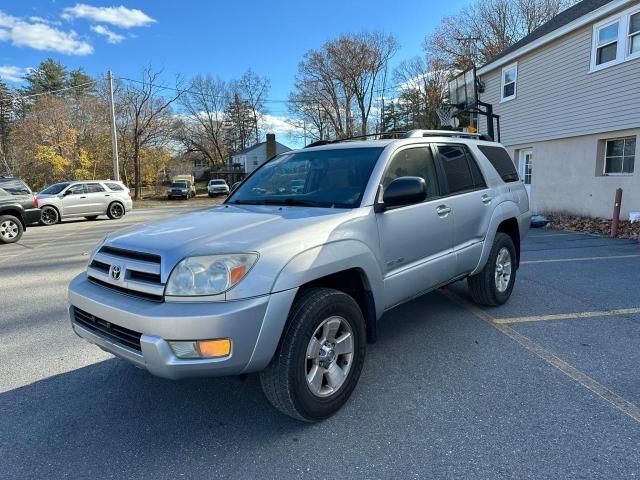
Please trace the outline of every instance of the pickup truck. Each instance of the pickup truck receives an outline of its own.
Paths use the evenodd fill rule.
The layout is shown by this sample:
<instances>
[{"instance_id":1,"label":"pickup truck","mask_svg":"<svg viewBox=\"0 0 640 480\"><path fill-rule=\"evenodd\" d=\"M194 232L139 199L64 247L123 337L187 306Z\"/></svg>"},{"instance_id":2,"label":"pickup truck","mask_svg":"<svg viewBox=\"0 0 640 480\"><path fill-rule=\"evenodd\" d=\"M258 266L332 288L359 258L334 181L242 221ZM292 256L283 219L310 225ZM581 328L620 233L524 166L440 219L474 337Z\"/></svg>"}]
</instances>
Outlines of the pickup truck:
<instances>
[{"instance_id":1,"label":"pickup truck","mask_svg":"<svg viewBox=\"0 0 640 480\"><path fill-rule=\"evenodd\" d=\"M500 144L459 132L416 130L399 139L334 142L280 154L258 168L236 188L222 205L112 234L95 246L87 270L73 279L69 287L69 313L73 329L79 336L155 375L171 379L199 376L241 375L258 371L266 398L284 414L309 423L323 419L337 411L354 392L364 363L367 344L376 341L378 319L387 311L439 287L466 278L474 301L484 305L499 305L510 299L520 259L520 242L529 229L530 215L527 193L506 150Z\"/></svg>"}]
</instances>

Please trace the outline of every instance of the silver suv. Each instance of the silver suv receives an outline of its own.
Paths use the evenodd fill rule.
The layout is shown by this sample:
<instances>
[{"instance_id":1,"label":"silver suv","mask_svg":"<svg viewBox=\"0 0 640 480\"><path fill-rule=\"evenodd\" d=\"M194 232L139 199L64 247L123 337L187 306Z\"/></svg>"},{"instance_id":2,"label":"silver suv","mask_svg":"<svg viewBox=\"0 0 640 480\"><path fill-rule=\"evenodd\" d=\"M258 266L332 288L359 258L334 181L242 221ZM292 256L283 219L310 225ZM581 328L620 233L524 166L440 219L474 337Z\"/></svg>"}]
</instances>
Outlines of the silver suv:
<instances>
[{"instance_id":1,"label":"silver suv","mask_svg":"<svg viewBox=\"0 0 640 480\"><path fill-rule=\"evenodd\" d=\"M75 278L68 288L72 328L80 336L158 376L174 379L196 376L236 375L259 371L263 390L272 404L283 413L304 421L318 421L337 411L354 391L363 366L366 344L376 341L376 321L388 310L435 289L466 277L474 300L485 305L500 305L511 296L520 257L520 242L528 230L530 217L527 193L506 150L500 145L469 134L412 130L404 138L334 143L280 154L253 172L222 205L109 235L92 252L87 270Z\"/></svg>"},{"instance_id":2,"label":"silver suv","mask_svg":"<svg viewBox=\"0 0 640 480\"><path fill-rule=\"evenodd\" d=\"M38 202L42 210L41 223L45 225L52 225L58 223L63 219L70 218L84 217L89 220L94 220L101 215L106 215L111 219L119 219L132 209L133 205L129 189L123 183L110 180L92 180L90 181L78 181L57 183L49 186L37 195Z\"/></svg>"}]
</instances>

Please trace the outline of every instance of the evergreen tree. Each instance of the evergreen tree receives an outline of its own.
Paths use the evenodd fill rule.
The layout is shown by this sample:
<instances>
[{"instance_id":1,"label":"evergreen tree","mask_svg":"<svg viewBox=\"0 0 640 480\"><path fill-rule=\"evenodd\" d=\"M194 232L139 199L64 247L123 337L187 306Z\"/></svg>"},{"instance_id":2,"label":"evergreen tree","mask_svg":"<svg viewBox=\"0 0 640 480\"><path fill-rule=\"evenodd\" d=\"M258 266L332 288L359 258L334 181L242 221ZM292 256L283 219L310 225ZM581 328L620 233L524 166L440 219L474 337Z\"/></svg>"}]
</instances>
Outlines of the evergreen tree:
<instances>
[{"instance_id":1,"label":"evergreen tree","mask_svg":"<svg viewBox=\"0 0 640 480\"><path fill-rule=\"evenodd\" d=\"M24 91L25 95L37 94L61 90L67 86L67 78L68 76L66 67L51 58L48 58L40 64L38 68L33 70L26 74L25 78L27 85Z\"/></svg>"}]
</instances>

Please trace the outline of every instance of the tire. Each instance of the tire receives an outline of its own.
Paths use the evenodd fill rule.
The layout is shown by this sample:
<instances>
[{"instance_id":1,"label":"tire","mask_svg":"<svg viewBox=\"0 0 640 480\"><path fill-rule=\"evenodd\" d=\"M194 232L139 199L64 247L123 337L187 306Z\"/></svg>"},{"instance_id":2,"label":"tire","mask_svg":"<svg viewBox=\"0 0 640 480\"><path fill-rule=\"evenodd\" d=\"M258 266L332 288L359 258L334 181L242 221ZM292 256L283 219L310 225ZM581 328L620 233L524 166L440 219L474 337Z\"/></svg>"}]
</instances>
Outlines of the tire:
<instances>
[{"instance_id":1,"label":"tire","mask_svg":"<svg viewBox=\"0 0 640 480\"><path fill-rule=\"evenodd\" d=\"M210 193L208 194L209 198L213 198L214 196L214 195Z\"/></svg>"},{"instance_id":2,"label":"tire","mask_svg":"<svg viewBox=\"0 0 640 480\"><path fill-rule=\"evenodd\" d=\"M98 217L98 215L94 215L90 216L86 216L85 218L89 221L93 221L97 219Z\"/></svg>"},{"instance_id":3,"label":"tire","mask_svg":"<svg viewBox=\"0 0 640 480\"><path fill-rule=\"evenodd\" d=\"M315 422L331 416L346 403L356 386L364 363L366 347L366 335L365 322L361 311L354 299L341 291L325 288L312 288L301 293L292 306L280 343L270 364L260 374L262 389L270 403L281 412L295 419L307 422ZM344 353L339 353L335 345L341 345ZM307 378L313 378L316 382L309 382ZM337 328L334 334L329 333Z\"/></svg>"},{"instance_id":4,"label":"tire","mask_svg":"<svg viewBox=\"0 0 640 480\"><path fill-rule=\"evenodd\" d=\"M61 222L60 216L58 211L55 207L49 206L44 206L41 210L41 215L40 224L47 226L56 224Z\"/></svg>"},{"instance_id":5,"label":"tire","mask_svg":"<svg viewBox=\"0 0 640 480\"><path fill-rule=\"evenodd\" d=\"M122 218L124 216L125 212L124 206L121 203L117 202L112 202L109 206L107 210L107 214L109 218L113 220Z\"/></svg>"},{"instance_id":6,"label":"tire","mask_svg":"<svg viewBox=\"0 0 640 480\"><path fill-rule=\"evenodd\" d=\"M472 298L477 304L492 306L502 305L510 298L516 278L516 251L514 243L510 236L504 233L497 232L489 257L485 266L479 273L468 278L468 284Z\"/></svg>"},{"instance_id":7,"label":"tire","mask_svg":"<svg viewBox=\"0 0 640 480\"><path fill-rule=\"evenodd\" d=\"M11 244L19 241L23 234L24 228L19 219L11 215L2 215L0 218L0 244Z\"/></svg>"}]
</instances>

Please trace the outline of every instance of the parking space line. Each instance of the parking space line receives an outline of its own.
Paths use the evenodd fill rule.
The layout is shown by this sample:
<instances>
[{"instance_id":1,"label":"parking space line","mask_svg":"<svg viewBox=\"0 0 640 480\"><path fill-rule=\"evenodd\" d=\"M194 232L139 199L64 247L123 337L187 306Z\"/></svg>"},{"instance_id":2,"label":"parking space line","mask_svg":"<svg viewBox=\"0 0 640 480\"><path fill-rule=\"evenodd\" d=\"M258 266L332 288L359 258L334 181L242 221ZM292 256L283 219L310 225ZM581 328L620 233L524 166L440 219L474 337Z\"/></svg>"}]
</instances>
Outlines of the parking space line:
<instances>
[{"instance_id":1,"label":"parking space line","mask_svg":"<svg viewBox=\"0 0 640 480\"><path fill-rule=\"evenodd\" d=\"M618 255L606 256L586 257L566 258L558 259L551 259L537 260L521 261L520 264L522 265L531 264L554 263L562 262L585 261L604 260L615 259L636 258L640 258L640 254L630 254L626 255Z\"/></svg>"},{"instance_id":2,"label":"parking space line","mask_svg":"<svg viewBox=\"0 0 640 480\"><path fill-rule=\"evenodd\" d=\"M640 308L625 308L623 309L618 309L602 311L572 312L574 313L553 314L534 316L511 317L499 318L494 318L493 322L497 324L507 324L542 321L576 319L612 316L616 316L640 313Z\"/></svg>"},{"instance_id":3,"label":"parking space line","mask_svg":"<svg viewBox=\"0 0 640 480\"><path fill-rule=\"evenodd\" d=\"M473 314L539 357L548 364L559 370L582 386L595 394L636 421L640 423L640 407L632 403L604 386L547 350L529 338L517 332L507 325L496 323L496 319L485 311L461 297L449 289L440 289L441 293Z\"/></svg>"}]
</instances>

